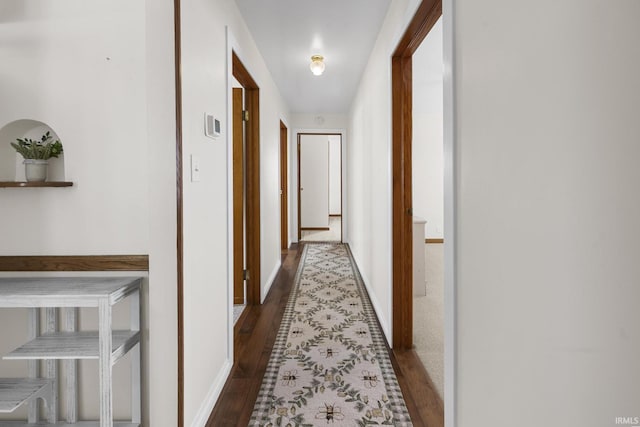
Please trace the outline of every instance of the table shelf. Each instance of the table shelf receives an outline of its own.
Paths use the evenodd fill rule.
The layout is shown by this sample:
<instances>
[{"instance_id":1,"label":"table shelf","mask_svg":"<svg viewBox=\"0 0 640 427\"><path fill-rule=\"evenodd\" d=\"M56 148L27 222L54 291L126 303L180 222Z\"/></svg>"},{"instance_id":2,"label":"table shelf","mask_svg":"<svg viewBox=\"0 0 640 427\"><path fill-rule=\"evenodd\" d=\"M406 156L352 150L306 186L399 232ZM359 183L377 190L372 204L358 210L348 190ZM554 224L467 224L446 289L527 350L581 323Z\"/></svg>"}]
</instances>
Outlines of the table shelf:
<instances>
[{"instance_id":1,"label":"table shelf","mask_svg":"<svg viewBox=\"0 0 640 427\"><path fill-rule=\"evenodd\" d=\"M48 379L26 378L0 378L0 413L10 413L14 411L23 404L31 400L41 397L46 397L51 395L52 381Z\"/></svg>"},{"instance_id":2,"label":"table shelf","mask_svg":"<svg viewBox=\"0 0 640 427\"><path fill-rule=\"evenodd\" d=\"M46 333L23 345L6 355L2 359L11 360L54 359L99 359L99 335L97 331L81 331L79 332L64 332ZM114 330L112 334L112 343L113 347L112 356L114 363L127 353L131 348L139 342L139 331L121 330Z\"/></svg>"}]
</instances>

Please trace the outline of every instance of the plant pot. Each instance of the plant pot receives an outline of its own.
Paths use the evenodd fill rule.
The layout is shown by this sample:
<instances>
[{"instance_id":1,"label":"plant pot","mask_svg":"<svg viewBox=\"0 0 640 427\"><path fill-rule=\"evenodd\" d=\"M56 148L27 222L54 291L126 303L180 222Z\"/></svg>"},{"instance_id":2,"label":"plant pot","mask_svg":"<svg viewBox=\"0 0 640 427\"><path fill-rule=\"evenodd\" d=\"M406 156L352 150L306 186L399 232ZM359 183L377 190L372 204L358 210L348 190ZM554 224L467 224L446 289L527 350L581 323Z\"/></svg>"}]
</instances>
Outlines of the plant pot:
<instances>
[{"instance_id":1,"label":"plant pot","mask_svg":"<svg viewBox=\"0 0 640 427\"><path fill-rule=\"evenodd\" d=\"M48 160L26 159L23 162L25 166L25 174L27 182L42 182L46 181L47 176Z\"/></svg>"}]
</instances>

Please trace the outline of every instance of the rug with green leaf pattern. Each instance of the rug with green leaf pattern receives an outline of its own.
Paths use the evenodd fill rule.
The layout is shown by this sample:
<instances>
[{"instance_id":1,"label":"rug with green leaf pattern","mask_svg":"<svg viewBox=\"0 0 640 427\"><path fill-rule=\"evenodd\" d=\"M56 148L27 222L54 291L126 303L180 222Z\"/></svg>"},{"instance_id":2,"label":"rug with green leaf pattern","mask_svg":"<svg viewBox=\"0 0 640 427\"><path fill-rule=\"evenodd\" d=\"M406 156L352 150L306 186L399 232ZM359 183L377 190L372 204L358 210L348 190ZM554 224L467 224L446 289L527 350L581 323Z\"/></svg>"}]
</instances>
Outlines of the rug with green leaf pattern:
<instances>
[{"instance_id":1,"label":"rug with green leaf pattern","mask_svg":"<svg viewBox=\"0 0 640 427\"><path fill-rule=\"evenodd\" d=\"M281 426L363 426L378 425L411 426L411 421L395 376L375 314L348 246L343 244L307 243L304 247L294 284L249 425L262 427Z\"/></svg>"}]
</instances>

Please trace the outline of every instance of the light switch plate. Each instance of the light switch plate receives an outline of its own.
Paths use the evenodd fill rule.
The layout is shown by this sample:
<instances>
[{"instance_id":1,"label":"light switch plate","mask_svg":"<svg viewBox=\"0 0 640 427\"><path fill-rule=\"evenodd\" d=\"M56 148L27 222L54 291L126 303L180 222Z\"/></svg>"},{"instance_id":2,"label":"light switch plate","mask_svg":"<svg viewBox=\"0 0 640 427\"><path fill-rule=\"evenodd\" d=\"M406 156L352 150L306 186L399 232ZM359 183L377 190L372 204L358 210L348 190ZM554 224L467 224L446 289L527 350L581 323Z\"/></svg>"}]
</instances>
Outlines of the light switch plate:
<instances>
[{"instance_id":1,"label":"light switch plate","mask_svg":"<svg viewBox=\"0 0 640 427\"><path fill-rule=\"evenodd\" d=\"M201 179L201 168L200 161L199 157L195 156L196 155L191 155L191 182L199 182Z\"/></svg>"}]
</instances>

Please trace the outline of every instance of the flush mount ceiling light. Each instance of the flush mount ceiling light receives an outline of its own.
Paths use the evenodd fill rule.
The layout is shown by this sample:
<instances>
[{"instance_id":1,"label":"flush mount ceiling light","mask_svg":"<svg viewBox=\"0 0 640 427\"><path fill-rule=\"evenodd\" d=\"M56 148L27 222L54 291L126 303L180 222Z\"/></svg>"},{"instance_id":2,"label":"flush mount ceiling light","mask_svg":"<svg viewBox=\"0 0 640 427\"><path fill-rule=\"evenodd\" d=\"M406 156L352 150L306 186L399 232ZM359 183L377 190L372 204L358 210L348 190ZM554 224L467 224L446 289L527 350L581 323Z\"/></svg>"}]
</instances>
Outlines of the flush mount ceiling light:
<instances>
[{"instance_id":1,"label":"flush mount ceiling light","mask_svg":"<svg viewBox=\"0 0 640 427\"><path fill-rule=\"evenodd\" d=\"M325 68L324 59L322 55L313 55L311 58L310 69L314 75L318 76L322 74L324 72Z\"/></svg>"}]
</instances>

